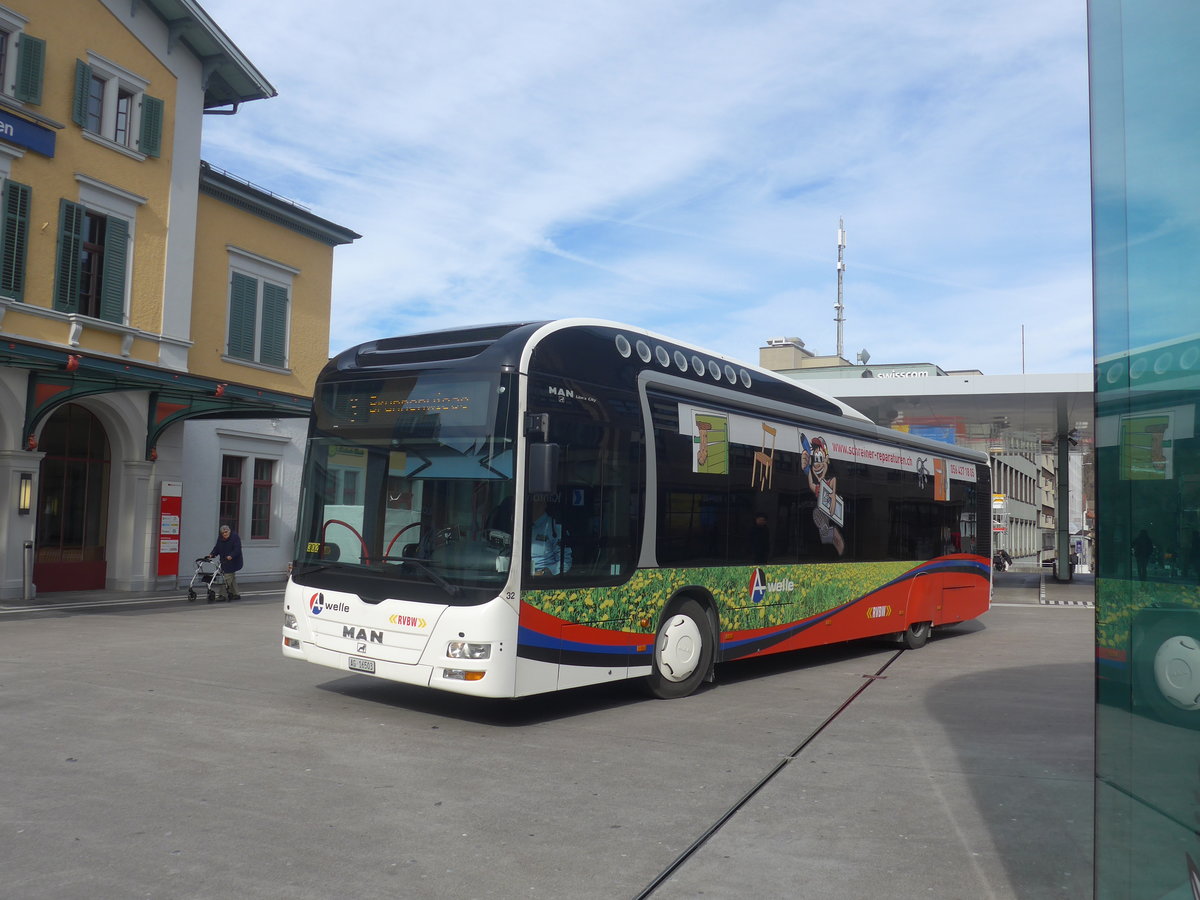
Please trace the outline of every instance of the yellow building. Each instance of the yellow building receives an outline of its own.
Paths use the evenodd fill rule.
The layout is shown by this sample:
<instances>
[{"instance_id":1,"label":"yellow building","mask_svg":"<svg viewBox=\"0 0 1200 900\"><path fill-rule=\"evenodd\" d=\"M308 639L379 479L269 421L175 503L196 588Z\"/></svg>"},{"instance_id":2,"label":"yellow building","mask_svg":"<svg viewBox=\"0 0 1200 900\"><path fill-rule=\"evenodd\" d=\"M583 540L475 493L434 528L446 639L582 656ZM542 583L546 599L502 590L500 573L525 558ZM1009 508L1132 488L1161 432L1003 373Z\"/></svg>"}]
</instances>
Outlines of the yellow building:
<instances>
[{"instance_id":1,"label":"yellow building","mask_svg":"<svg viewBox=\"0 0 1200 900\"><path fill-rule=\"evenodd\" d=\"M193 0L0 0L0 457L0 599L69 590L171 588L210 547L220 521L243 535L246 580L279 576L291 552L291 495L313 383L326 358L334 247L360 236L201 160L201 131L205 112L235 113L241 103L273 97L276 91Z\"/></svg>"}]
</instances>

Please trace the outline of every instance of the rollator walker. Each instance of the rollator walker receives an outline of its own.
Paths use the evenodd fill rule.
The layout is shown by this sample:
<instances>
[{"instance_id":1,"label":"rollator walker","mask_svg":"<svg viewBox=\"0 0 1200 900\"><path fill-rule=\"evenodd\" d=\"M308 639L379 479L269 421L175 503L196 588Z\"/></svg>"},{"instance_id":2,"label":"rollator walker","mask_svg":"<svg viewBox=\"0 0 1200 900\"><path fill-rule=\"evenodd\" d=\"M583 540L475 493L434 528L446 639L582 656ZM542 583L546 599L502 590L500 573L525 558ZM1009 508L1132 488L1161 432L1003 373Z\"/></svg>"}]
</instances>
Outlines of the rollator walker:
<instances>
[{"instance_id":1,"label":"rollator walker","mask_svg":"<svg viewBox=\"0 0 1200 900\"><path fill-rule=\"evenodd\" d=\"M195 560L195 569L187 591L188 601L192 602L197 600L199 585L203 585L208 603L219 602L222 594L227 603L230 597L227 580L219 557L200 557Z\"/></svg>"}]
</instances>

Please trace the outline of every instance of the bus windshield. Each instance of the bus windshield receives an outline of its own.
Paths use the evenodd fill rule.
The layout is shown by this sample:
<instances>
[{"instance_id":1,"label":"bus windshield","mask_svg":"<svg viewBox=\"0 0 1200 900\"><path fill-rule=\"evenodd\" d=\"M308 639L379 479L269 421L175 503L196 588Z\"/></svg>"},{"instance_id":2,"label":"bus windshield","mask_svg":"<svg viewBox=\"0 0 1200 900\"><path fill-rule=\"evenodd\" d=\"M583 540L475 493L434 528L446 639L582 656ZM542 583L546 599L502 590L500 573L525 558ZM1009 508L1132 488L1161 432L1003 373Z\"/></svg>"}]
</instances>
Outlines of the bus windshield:
<instances>
[{"instance_id":1,"label":"bus windshield","mask_svg":"<svg viewBox=\"0 0 1200 900\"><path fill-rule=\"evenodd\" d=\"M332 570L378 580L428 582L452 597L464 586L493 587L505 581L511 563L514 456L513 391L509 376L468 376L427 373L323 384L316 398L302 486L294 576Z\"/></svg>"}]
</instances>

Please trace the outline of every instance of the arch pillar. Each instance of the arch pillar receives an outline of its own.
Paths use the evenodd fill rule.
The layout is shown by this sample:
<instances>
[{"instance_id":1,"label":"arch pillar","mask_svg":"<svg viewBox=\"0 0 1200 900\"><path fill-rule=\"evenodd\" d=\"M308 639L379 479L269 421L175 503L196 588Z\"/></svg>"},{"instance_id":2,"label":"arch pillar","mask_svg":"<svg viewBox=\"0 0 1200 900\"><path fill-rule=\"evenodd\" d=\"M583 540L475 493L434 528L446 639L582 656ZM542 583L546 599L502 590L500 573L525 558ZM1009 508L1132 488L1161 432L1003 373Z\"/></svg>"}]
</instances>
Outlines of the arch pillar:
<instances>
[{"instance_id":1,"label":"arch pillar","mask_svg":"<svg viewBox=\"0 0 1200 900\"><path fill-rule=\"evenodd\" d=\"M120 460L118 477L112 479L113 491L109 500L116 520L110 520L106 585L107 589L131 591L151 590L157 587L155 568L158 530L157 488L154 479L157 463L136 459Z\"/></svg>"},{"instance_id":2,"label":"arch pillar","mask_svg":"<svg viewBox=\"0 0 1200 900\"><path fill-rule=\"evenodd\" d=\"M18 512L18 494L21 474L27 473L32 476L33 499L36 504L40 466L43 453L18 450L0 450L0 550L6 563L0 570L0 600L20 599L23 594L23 575L24 543L35 539L36 509L25 515Z\"/></svg>"}]
</instances>

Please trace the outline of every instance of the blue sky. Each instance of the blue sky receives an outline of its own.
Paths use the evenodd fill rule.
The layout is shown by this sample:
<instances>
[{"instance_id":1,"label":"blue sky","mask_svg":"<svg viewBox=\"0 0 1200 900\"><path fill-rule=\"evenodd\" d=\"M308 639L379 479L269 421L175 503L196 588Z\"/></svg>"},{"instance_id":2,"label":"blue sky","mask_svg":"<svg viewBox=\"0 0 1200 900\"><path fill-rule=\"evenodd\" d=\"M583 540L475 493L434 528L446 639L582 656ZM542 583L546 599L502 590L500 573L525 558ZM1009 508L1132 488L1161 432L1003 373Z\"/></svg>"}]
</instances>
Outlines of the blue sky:
<instances>
[{"instance_id":1,"label":"blue sky","mask_svg":"<svg viewBox=\"0 0 1200 900\"><path fill-rule=\"evenodd\" d=\"M768 2L761 0L394 0L290 1L201 0L208 13L280 92L205 122L204 158L365 236L335 253L331 351L373 338L457 325L582 315L625 321L754 363L767 338L798 335L818 355L836 352L836 226L843 217L847 231L844 348L849 360L866 347L874 363L923 362L994 373L1090 371L1092 328L1085 3L1059 0Z\"/></svg>"}]
</instances>

